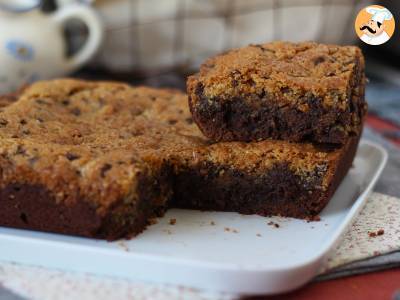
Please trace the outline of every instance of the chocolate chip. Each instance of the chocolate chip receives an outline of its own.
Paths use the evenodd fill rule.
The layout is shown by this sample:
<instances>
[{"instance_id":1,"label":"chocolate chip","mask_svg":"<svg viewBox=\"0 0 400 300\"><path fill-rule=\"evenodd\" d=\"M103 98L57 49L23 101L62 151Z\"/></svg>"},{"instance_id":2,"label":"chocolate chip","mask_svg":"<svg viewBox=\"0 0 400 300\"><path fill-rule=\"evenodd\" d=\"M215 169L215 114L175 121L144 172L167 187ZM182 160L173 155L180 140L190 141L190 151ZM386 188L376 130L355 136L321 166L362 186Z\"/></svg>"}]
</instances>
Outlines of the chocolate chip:
<instances>
[{"instance_id":1,"label":"chocolate chip","mask_svg":"<svg viewBox=\"0 0 400 300\"><path fill-rule=\"evenodd\" d=\"M316 57L313 61L313 62L315 66L319 64L324 62L325 61L325 57L321 56Z\"/></svg>"},{"instance_id":2,"label":"chocolate chip","mask_svg":"<svg viewBox=\"0 0 400 300\"><path fill-rule=\"evenodd\" d=\"M28 161L30 165L34 165L37 161L38 159L39 158L35 156L30 158L29 157Z\"/></svg>"},{"instance_id":3,"label":"chocolate chip","mask_svg":"<svg viewBox=\"0 0 400 300\"><path fill-rule=\"evenodd\" d=\"M29 135L31 133L29 129L25 129L21 132L25 135Z\"/></svg>"},{"instance_id":4,"label":"chocolate chip","mask_svg":"<svg viewBox=\"0 0 400 300\"><path fill-rule=\"evenodd\" d=\"M256 82L251 78L249 78L245 83L251 86L256 86Z\"/></svg>"},{"instance_id":5,"label":"chocolate chip","mask_svg":"<svg viewBox=\"0 0 400 300\"><path fill-rule=\"evenodd\" d=\"M202 96L204 89L204 85L202 83L198 83L196 86L195 90L195 94L199 96L200 97Z\"/></svg>"},{"instance_id":6,"label":"chocolate chip","mask_svg":"<svg viewBox=\"0 0 400 300\"><path fill-rule=\"evenodd\" d=\"M241 72L239 70L235 69L232 71L231 72L231 76L237 76L235 75L241 76Z\"/></svg>"},{"instance_id":7,"label":"chocolate chip","mask_svg":"<svg viewBox=\"0 0 400 300\"><path fill-rule=\"evenodd\" d=\"M107 171L109 171L112 167L112 165L108 163L107 163L103 165L100 171L101 177L103 177L104 178Z\"/></svg>"},{"instance_id":8,"label":"chocolate chip","mask_svg":"<svg viewBox=\"0 0 400 300\"><path fill-rule=\"evenodd\" d=\"M68 160L71 161L75 160L80 158L80 156L76 154L68 152L69 153L65 153L67 154L65 155Z\"/></svg>"},{"instance_id":9,"label":"chocolate chip","mask_svg":"<svg viewBox=\"0 0 400 300\"><path fill-rule=\"evenodd\" d=\"M41 105L49 105L49 103L42 99L37 99L36 102L37 103Z\"/></svg>"},{"instance_id":10,"label":"chocolate chip","mask_svg":"<svg viewBox=\"0 0 400 300\"><path fill-rule=\"evenodd\" d=\"M19 155L24 155L26 154L26 150L24 149L22 145L18 145L17 147L16 154Z\"/></svg>"},{"instance_id":11,"label":"chocolate chip","mask_svg":"<svg viewBox=\"0 0 400 300\"><path fill-rule=\"evenodd\" d=\"M283 87L280 89L283 94L289 93L290 92L290 88L288 87Z\"/></svg>"},{"instance_id":12,"label":"chocolate chip","mask_svg":"<svg viewBox=\"0 0 400 300\"><path fill-rule=\"evenodd\" d=\"M24 119L21 119L20 122L21 125L26 125L27 123L28 122Z\"/></svg>"},{"instance_id":13,"label":"chocolate chip","mask_svg":"<svg viewBox=\"0 0 400 300\"><path fill-rule=\"evenodd\" d=\"M70 102L68 99L63 100L61 101L62 105L67 106L71 103Z\"/></svg>"},{"instance_id":14,"label":"chocolate chip","mask_svg":"<svg viewBox=\"0 0 400 300\"><path fill-rule=\"evenodd\" d=\"M190 117L189 117L185 119L186 123L191 124L193 124L193 119Z\"/></svg>"},{"instance_id":15,"label":"chocolate chip","mask_svg":"<svg viewBox=\"0 0 400 300\"><path fill-rule=\"evenodd\" d=\"M81 112L80 109L75 107L76 108L71 109L71 111L70 111L73 115L78 116L82 113Z\"/></svg>"},{"instance_id":16,"label":"chocolate chip","mask_svg":"<svg viewBox=\"0 0 400 300\"><path fill-rule=\"evenodd\" d=\"M6 119L2 118L0 118L0 126L2 127L7 125L8 123L8 121Z\"/></svg>"},{"instance_id":17,"label":"chocolate chip","mask_svg":"<svg viewBox=\"0 0 400 300\"><path fill-rule=\"evenodd\" d=\"M73 138L82 138L82 134L79 132L74 132L72 135Z\"/></svg>"},{"instance_id":18,"label":"chocolate chip","mask_svg":"<svg viewBox=\"0 0 400 300\"><path fill-rule=\"evenodd\" d=\"M168 120L168 123L171 125L173 125L177 123L177 120L175 120L171 119L173 120Z\"/></svg>"}]
</instances>

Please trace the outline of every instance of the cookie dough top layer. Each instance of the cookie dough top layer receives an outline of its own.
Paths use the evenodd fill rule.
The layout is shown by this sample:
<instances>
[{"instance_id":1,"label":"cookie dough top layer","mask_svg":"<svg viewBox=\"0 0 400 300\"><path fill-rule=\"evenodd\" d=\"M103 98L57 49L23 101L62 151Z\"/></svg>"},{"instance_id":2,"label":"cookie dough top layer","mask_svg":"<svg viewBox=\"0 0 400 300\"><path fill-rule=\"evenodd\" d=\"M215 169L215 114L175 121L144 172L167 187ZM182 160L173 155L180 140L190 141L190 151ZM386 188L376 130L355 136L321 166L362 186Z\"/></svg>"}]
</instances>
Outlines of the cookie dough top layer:
<instances>
[{"instance_id":1,"label":"cookie dough top layer","mask_svg":"<svg viewBox=\"0 0 400 300\"><path fill-rule=\"evenodd\" d=\"M255 94L274 97L283 105L297 102L299 97L314 97L323 99L323 103L326 107L339 106L345 108L345 103L351 90L353 78L358 69L363 69L364 63L361 51L358 47L350 46L342 46L319 44L312 42L293 43L287 42L274 42L264 44L252 45L239 49L235 49L207 60L201 67L200 72L188 80L202 83L204 90L204 95L211 99L217 97L230 101L231 97Z\"/></svg>"}]
</instances>

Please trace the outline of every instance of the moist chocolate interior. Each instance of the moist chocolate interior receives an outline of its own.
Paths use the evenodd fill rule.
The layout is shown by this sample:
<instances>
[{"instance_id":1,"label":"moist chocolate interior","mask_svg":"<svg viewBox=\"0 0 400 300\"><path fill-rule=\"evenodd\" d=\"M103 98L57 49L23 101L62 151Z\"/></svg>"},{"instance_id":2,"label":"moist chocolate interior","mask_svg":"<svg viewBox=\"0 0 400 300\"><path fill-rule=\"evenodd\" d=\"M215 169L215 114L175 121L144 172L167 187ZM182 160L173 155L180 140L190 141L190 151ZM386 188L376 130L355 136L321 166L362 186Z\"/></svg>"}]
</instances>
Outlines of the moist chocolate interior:
<instances>
[{"instance_id":1,"label":"moist chocolate interior","mask_svg":"<svg viewBox=\"0 0 400 300\"><path fill-rule=\"evenodd\" d=\"M267 173L250 175L244 171L234 170L228 167L209 164L201 164L193 168L181 170L174 181L175 194L170 205L174 207L205 210L228 211L233 211L245 214L256 214L264 216L278 215L304 218L308 216L317 214L325 203L321 202L321 191L315 188L321 185L322 178L318 174L317 170L307 176L307 181L291 171L286 163L275 164Z\"/></svg>"},{"instance_id":2,"label":"moist chocolate interior","mask_svg":"<svg viewBox=\"0 0 400 300\"><path fill-rule=\"evenodd\" d=\"M143 231L151 219L163 215L166 209L165 203L158 203L153 201L170 193L170 172L168 168L164 168L157 178L143 175L139 179L138 192L139 200L131 201L127 199L120 199L109 209L107 215L101 216L96 212L96 208L84 199L80 199L74 203L57 203L54 195L43 186L39 185L19 184L11 184L0 190L0 222L2 226L81 236L113 240L123 237L131 237Z\"/></svg>"}]
</instances>

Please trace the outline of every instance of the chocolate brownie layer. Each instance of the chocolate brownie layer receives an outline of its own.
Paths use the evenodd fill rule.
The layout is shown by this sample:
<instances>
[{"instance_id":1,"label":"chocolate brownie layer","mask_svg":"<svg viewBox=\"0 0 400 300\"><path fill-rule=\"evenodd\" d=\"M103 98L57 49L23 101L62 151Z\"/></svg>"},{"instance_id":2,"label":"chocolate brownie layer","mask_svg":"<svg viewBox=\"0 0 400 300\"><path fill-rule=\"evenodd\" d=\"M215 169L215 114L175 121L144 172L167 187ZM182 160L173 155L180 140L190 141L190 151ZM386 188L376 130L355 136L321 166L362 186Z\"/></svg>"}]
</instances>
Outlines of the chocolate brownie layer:
<instances>
[{"instance_id":1,"label":"chocolate brownie layer","mask_svg":"<svg viewBox=\"0 0 400 300\"><path fill-rule=\"evenodd\" d=\"M152 203L153 198L160 197L160 185L165 184L165 175L161 174L157 179L144 176L138 180L139 184L137 194L139 201L132 201L129 197L118 199L106 212L97 212L97 206L83 198L77 198L75 202L59 203L55 195L44 186L29 184L9 184L0 190L0 202L2 207L0 224L4 226L24 229L28 229L89 237L104 238L112 240L122 237L134 236L142 231L152 218L162 216L166 208L163 204ZM158 186L153 186L156 181Z\"/></svg>"},{"instance_id":2,"label":"chocolate brownie layer","mask_svg":"<svg viewBox=\"0 0 400 300\"><path fill-rule=\"evenodd\" d=\"M344 144L350 135L359 135L363 116L366 112L366 103L364 99L365 76L364 71L364 59L359 48L351 46L324 45L308 42L302 43L275 42L261 45L252 45L208 59L201 67L200 72L188 78L189 104L194 120L207 137L216 141L254 141L271 138L300 142L310 142Z\"/></svg>"},{"instance_id":3,"label":"chocolate brownie layer","mask_svg":"<svg viewBox=\"0 0 400 300\"><path fill-rule=\"evenodd\" d=\"M100 238L113 239L132 236L142 231L152 217L161 215L169 207L186 207L202 209L227 210L265 215L276 214L287 216L310 217L318 213L329 199L351 163L358 138L351 139L341 148L325 149L309 144L299 144L282 141L265 141L249 143L235 142L223 142L215 144L204 138L191 118L186 96L178 91L153 89L106 82L97 83L71 80L57 80L37 83L24 90L15 102L3 107L0 112L0 206L0 225Z\"/></svg>"}]
</instances>

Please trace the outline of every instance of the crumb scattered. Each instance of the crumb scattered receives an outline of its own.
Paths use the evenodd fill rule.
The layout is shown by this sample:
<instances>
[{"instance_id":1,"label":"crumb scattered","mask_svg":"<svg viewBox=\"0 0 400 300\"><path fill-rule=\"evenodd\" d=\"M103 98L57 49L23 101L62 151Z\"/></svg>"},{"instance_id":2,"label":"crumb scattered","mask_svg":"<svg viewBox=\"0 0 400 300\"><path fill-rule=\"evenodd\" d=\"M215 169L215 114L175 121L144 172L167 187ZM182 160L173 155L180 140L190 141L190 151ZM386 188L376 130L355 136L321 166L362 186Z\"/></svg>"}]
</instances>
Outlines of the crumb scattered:
<instances>
[{"instance_id":1,"label":"crumb scattered","mask_svg":"<svg viewBox=\"0 0 400 300\"><path fill-rule=\"evenodd\" d=\"M149 225L153 225L158 223L157 219L156 218L152 218L148 220Z\"/></svg>"},{"instance_id":2,"label":"crumb scattered","mask_svg":"<svg viewBox=\"0 0 400 300\"><path fill-rule=\"evenodd\" d=\"M176 219L175 218L171 218L169 221L170 226L171 225L175 225L176 223Z\"/></svg>"},{"instance_id":3,"label":"crumb scattered","mask_svg":"<svg viewBox=\"0 0 400 300\"><path fill-rule=\"evenodd\" d=\"M381 254L379 251L374 251L373 254L375 256L377 256Z\"/></svg>"},{"instance_id":4,"label":"crumb scattered","mask_svg":"<svg viewBox=\"0 0 400 300\"><path fill-rule=\"evenodd\" d=\"M380 229L375 232L376 231L368 231L369 238L370 237L375 237L380 236L384 234L384 229Z\"/></svg>"},{"instance_id":5,"label":"crumb scattered","mask_svg":"<svg viewBox=\"0 0 400 300\"><path fill-rule=\"evenodd\" d=\"M225 226L224 231L228 232L239 233L239 231L238 230L227 227L226 228Z\"/></svg>"},{"instance_id":6,"label":"crumb scattered","mask_svg":"<svg viewBox=\"0 0 400 300\"><path fill-rule=\"evenodd\" d=\"M259 233L256 234L257 237L261 237L262 235Z\"/></svg>"},{"instance_id":7,"label":"crumb scattered","mask_svg":"<svg viewBox=\"0 0 400 300\"><path fill-rule=\"evenodd\" d=\"M172 233L170 230L167 229L165 230L162 231L166 233L169 235L173 234Z\"/></svg>"},{"instance_id":8,"label":"crumb scattered","mask_svg":"<svg viewBox=\"0 0 400 300\"><path fill-rule=\"evenodd\" d=\"M267 225L272 226L276 228L279 228L281 226L279 224L272 221L271 221L267 223Z\"/></svg>"},{"instance_id":9,"label":"crumb scattered","mask_svg":"<svg viewBox=\"0 0 400 300\"><path fill-rule=\"evenodd\" d=\"M214 223L216 222L212 221L211 220L210 225L214 226L216 224Z\"/></svg>"}]
</instances>

